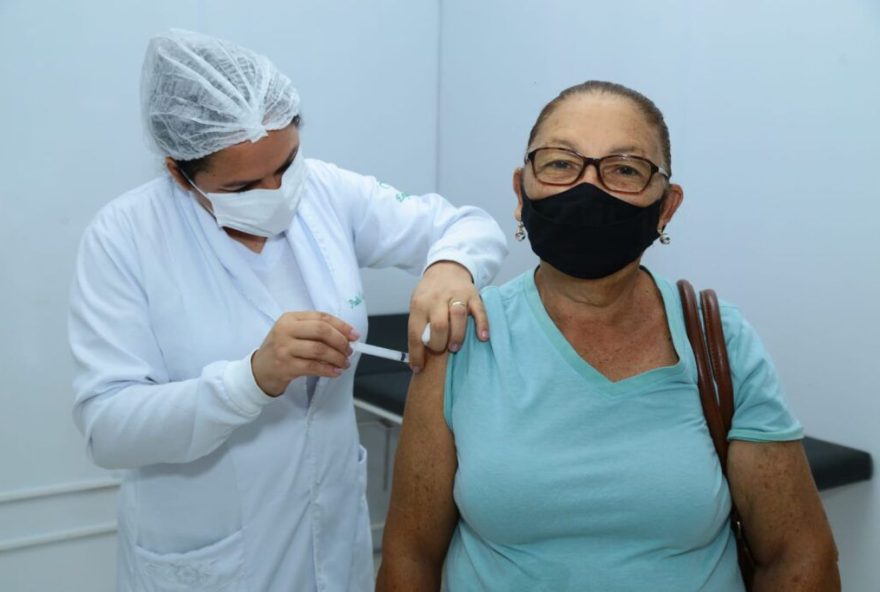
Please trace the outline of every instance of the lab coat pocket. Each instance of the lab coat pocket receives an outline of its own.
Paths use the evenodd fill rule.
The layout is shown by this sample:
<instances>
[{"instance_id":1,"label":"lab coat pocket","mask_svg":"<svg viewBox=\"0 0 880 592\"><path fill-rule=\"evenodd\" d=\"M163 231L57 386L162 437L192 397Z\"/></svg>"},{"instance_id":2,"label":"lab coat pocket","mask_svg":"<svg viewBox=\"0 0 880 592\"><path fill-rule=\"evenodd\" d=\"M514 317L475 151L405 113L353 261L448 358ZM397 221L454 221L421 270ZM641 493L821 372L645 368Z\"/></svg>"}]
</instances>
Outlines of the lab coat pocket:
<instances>
[{"instance_id":1,"label":"lab coat pocket","mask_svg":"<svg viewBox=\"0 0 880 592\"><path fill-rule=\"evenodd\" d=\"M367 450L362 445L358 445L358 451L356 473L358 487L358 491L364 495L366 492L367 470Z\"/></svg>"},{"instance_id":2,"label":"lab coat pocket","mask_svg":"<svg viewBox=\"0 0 880 592\"><path fill-rule=\"evenodd\" d=\"M367 451L363 446L359 446L357 461L358 479L358 508L354 524L355 532L352 547L352 568L347 590L371 590L374 586L373 548L370 518L366 495L367 467Z\"/></svg>"},{"instance_id":3,"label":"lab coat pocket","mask_svg":"<svg viewBox=\"0 0 880 592\"><path fill-rule=\"evenodd\" d=\"M240 530L233 534L210 545L186 552L161 554L153 552L139 546L135 546L135 559L137 563L136 578L140 580L136 589L145 592L237 592L245 590L243 581L244 563L243 537Z\"/></svg>"}]
</instances>

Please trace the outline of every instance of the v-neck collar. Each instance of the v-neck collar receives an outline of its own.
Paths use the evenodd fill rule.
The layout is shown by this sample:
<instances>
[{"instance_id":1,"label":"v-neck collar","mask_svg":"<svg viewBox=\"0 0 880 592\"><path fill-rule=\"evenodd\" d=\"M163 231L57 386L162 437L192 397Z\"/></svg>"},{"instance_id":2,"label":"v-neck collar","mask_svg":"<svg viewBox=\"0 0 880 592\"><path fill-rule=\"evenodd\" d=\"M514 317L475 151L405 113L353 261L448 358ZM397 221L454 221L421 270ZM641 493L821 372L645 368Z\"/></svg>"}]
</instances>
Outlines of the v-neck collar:
<instances>
[{"instance_id":1,"label":"v-neck collar","mask_svg":"<svg viewBox=\"0 0 880 592\"><path fill-rule=\"evenodd\" d=\"M288 248L289 241L287 240L286 233L267 238L260 253L253 251L246 245L230 237L230 239L236 250L248 263L252 268L260 270L271 270L278 262L284 253L285 248Z\"/></svg>"},{"instance_id":2,"label":"v-neck collar","mask_svg":"<svg viewBox=\"0 0 880 592\"><path fill-rule=\"evenodd\" d=\"M190 218L192 229L207 250L213 252L245 297L274 323L282 311L263 283L236 247L240 247L216 223L215 219L197 202L181 190L174 188L175 196L180 202L186 217ZM321 237L316 235L311 229L320 227L314 213L310 211L308 200L302 199L291 226L285 234L286 239L296 258L303 276L306 280L306 286L315 310L321 310L339 317L339 292L334 281L335 270L329 250ZM307 217L312 224L306 223Z\"/></svg>"},{"instance_id":3,"label":"v-neck collar","mask_svg":"<svg viewBox=\"0 0 880 592\"><path fill-rule=\"evenodd\" d=\"M561 332L547 312L541 299L534 278L536 269L521 276L520 283L530 309L543 332L553 346L573 369L602 392L615 396L636 394L657 383L675 378L684 373L687 367L684 356L691 354L687 346L677 296L668 283L662 281L658 282L652 273L647 268L643 267L660 293L666 314L667 323L678 360L675 365L659 367L613 382L582 358Z\"/></svg>"}]
</instances>

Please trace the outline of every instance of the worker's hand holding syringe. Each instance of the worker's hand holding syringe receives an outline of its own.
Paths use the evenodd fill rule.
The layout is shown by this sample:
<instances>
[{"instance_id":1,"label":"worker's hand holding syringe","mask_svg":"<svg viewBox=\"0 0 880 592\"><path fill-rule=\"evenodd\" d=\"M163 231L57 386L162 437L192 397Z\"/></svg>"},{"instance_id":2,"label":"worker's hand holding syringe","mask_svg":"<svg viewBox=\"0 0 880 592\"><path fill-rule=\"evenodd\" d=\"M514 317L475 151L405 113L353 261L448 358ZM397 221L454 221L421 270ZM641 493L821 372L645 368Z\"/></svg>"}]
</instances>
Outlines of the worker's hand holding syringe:
<instances>
[{"instance_id":1,"label":"worker's hand holding syringe","mask_svg":"<svg viewBox=\"0 0 880 592\"><path fill-rule=\"evenodd\" d=\"M284 313L275 323L262 344L251 357L251 368L257 385L269 396L278 396L285 391L290 382L301 376L339 377L351 364L350 357L356 351L409 364L408 353L389 349L357 341L361 336L352 326L327 313L309 311ZM420 337L426 345L431 337L430 325L426 325Z\"/></svg>"},{"instance_id":2,"label":"worker's hand holding syringe","mask_svg":"<svg viewBox=\"0 0 880 592\"><path fill-rule=\"evenodd\" d=\"M269 396L278 396L283 393L291 381L301 376L339 377L351 364L350 357L353 352L352 343L360 338L360 334L349 324L327 313L311 311L284 313L275 323L261 345L251 357L251 368L257 385Z\"/></svg>"}]
</instances>

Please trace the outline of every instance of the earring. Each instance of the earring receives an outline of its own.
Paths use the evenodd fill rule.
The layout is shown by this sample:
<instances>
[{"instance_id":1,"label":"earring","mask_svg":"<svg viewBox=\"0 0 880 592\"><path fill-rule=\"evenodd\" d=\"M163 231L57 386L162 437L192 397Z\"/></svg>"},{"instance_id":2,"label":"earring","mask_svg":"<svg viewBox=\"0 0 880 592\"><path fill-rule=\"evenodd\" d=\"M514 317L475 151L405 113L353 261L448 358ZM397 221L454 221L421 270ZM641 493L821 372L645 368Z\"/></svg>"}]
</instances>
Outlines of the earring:
<instances>
[{"instance_id":1,"label":"earring","mask_svg":"<svg viewBox=\"0 0 880 592\"><path fill-rule=\"evenodd\" d=\"M516 230L514 234L514 238L519 242L522 242L526 237L526 233L524 225L520 220L517 224Z\"/></svg>"},{"instance_id":2,"label":"earring","mask_svg":"<svg viewBox=\"0 0 880 592\"><path fill-rule=\"evenodd\" d=\"M665 231L665 227L662 229L660 229L659 234L659 240L662 245L666 245L670 244L671 240L671 238Z\"/></svg>"}]
</instances>

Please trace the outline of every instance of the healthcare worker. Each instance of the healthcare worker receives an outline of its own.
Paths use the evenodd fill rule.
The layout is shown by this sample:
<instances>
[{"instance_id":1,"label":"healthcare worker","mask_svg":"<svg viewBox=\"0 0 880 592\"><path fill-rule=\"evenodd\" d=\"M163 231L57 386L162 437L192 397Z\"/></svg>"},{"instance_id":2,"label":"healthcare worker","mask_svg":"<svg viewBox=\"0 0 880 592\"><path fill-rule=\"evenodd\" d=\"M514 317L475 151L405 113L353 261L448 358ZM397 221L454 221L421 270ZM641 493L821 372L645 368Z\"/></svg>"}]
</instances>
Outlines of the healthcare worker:
<instances>
[{"instance_id":1,"label":"healthcare worker","mask_svg":"<svg viewBox=\"0 0 880 592\"><path fill-rule=\"evenodd\" d=\"M142 105L147 134L164 155L168 173L113 200L101 210L83 234L71 295L70 341L76 364L74 417L95 463L125 475L119 494L118 589L125 591L367 591L373 586L372 548L365 494L365 452L359 444L352 399L354 364L350 343L367 333L367 315L359 268L392 266L424 274L412 298L411 344L430 320L433 349L458 349L469 311L485 332L486 319L477 290L493 278L507 250L498 225L484 212L472 207L455 208L438 194L408 195L378 181L305 156L299 130L299 98L290 81L264 57L231 43L177 29L150 41L143 70Z\"/></svg>"}]
</instances>

